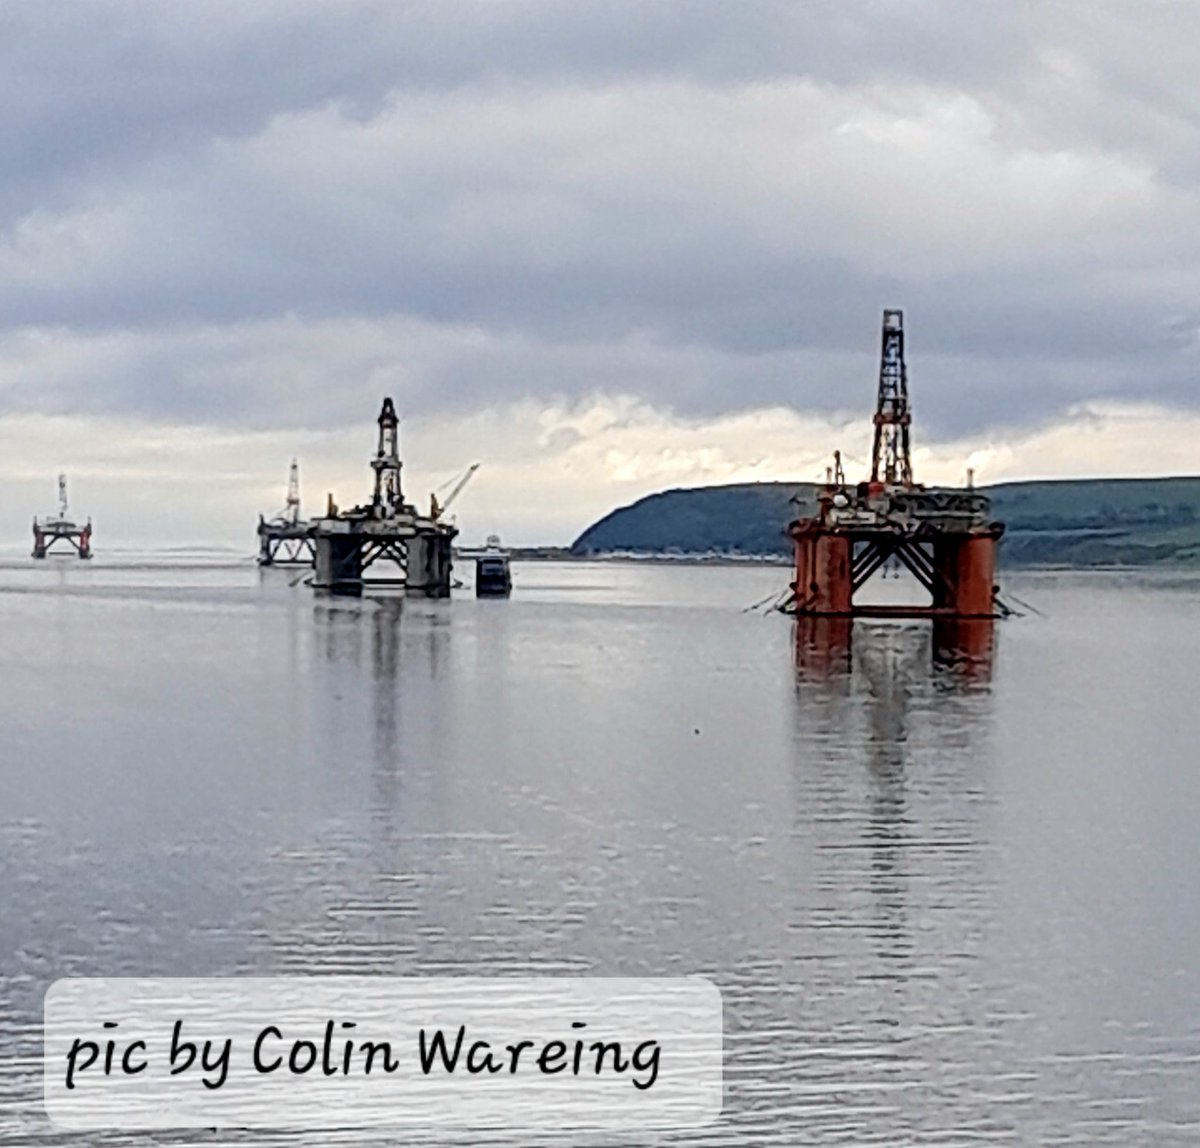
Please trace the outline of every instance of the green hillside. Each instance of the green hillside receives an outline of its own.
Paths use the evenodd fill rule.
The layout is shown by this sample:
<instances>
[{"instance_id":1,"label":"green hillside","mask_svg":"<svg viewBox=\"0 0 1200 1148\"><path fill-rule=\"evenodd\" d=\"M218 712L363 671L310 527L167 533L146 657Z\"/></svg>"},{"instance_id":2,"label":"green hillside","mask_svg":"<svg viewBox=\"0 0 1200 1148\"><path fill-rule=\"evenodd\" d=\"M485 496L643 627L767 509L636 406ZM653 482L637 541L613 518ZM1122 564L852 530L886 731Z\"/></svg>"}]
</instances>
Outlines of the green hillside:
<instances>
[{"instance_id":1,"label":"green hillside","mask_svg":"<svg viewBox=\"0 0 1200 1148\"><path fill-rule=\"evenodd\" d=\"M996 518L1008 524L1003 546L1003 559L1011 563L1091 566L1200 563L1200 478L1181 478L1042 481L1003 484L988 488ZM794 499L809 513L816 502L812 484L759 483L672 490L649 496L607 515L584 531L572 545L572 554L583 555L615 552L672 553L785 554L791 549L783 531L799 511Z\"/></svg>"}]
</instances>

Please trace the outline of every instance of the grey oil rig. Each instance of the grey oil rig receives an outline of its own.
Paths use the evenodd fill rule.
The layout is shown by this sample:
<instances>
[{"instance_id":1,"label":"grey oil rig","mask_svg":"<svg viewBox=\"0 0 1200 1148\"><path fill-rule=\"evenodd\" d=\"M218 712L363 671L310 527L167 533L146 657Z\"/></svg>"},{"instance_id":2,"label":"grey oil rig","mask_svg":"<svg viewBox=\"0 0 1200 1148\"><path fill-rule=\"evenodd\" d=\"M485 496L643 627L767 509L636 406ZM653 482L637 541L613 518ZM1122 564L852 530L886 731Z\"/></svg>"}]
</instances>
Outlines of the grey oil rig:
<instances>
[{"instance_id":1,"label":"grey oil rig","mask_svg":"<svg viewBox=\"0 0 1200 1148\"><path fill-rule=\"evenodd\" d=\"M33 518L34 547L31 556L36 559L45 559L52 549L61 542L63 550L73 549L79 559L87 560L92 557L91 545L92 527L90 517L82 527L70 519L68 507L67 476L61 473L58 477L59 513L43 519Z\"/></svg>"},{"instance_id":2,"label":"grey oil rig","mask_svg":"<svg viewBox=\"0 0 1200 1148\"><path fill-rule=\"evenodd\" d=\"M377 451L370 464L375 476L371 502L340 512L330 496L326 515L310 523L315 567L312 585L315 590L332 594L362 595L364 588L400 588L408 594L436 598L450 597L452 544L459 531L440 517L445 508L433 501L427 516L403 499L399 450L399 421L391 397L384 399L379 419Z\"/></svg>"},{"instance_id":3,"label":"grey oil rig","mask_svg":"<svg viewBox=\"0 0 1200 1148\"><path fill-rule=\"evenodd\" d=\"M260 515L257 532L259 540L258 564L262 566L311 566L315 558L314 528L312 524L301 517L301 506L298 462L294 458L291 463L285 505L284 509L268 520Z\"/></svg>"}]
</instances>

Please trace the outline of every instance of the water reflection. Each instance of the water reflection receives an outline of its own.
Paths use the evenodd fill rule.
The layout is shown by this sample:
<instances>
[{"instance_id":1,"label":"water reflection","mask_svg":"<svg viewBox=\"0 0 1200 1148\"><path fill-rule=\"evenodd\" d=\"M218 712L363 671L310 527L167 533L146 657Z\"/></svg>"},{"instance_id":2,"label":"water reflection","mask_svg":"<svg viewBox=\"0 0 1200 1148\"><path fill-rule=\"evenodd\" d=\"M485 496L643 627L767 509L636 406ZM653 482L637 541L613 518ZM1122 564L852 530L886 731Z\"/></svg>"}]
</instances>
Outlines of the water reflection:
<instances>
[{"instance_id":1,"label":"water reflection","mask_svg":"<svg viewBox=\"0 0 1200 1148\"><path fill-rule=\"evenodd\" d=\"M931 624L894 626L841 617L802 617L795 620L793 645L794 665L798 681L829 682L852 673L855 662L855 646L862 646L866 657L877 643L872 636L887 630L896 630L911 634L913 643L925 646L927 663L940 673L944 685L981 685L991 681L996 651L996 622L990 619L934 618ZM920 635L929 636L922 642Z\"/></svg>"},{"instance_id":2,"label":"water reflection","mask_svg":"<svg viewBox=\"0 0 1200 1148\"><path fill-rule=\"evenodd\" d=\"M314 607L314 617L323 655L327 662L356 664L360 661L362 648L361 605L330 604L335 600L318 599Z\"/></svg>"},{"instance_id":3,"label":"water reflection","mask_svg":"<svg viewBox=\"0 0 1200 1148\"><path fill-rule=\"evenodd\" d=\"M794 624L794 651L795 667L798 680L810 680L816 682L834 681L849 674L852 667L852 645L853 619L845 617L798 617Z\"/></svg>"},{"instance_id":4,"label":"water reflection","mask_svg":"<svg viewBox=\"0 0 1200 1148\"><path fill-rule=\"evenodd\" d=\"M1195 1025L1200 1012L1200 951L1190 904L1197 868L1194 676L1200 598L1080 577L1038 594L1053 622L1011 622L995 660L996 626L825 620L798 632L729 606L761 597L755 571L608 567L544 567L552 602L320 601L254 580L249 572L115 574L98 609L88 588L104 569L71 567L74 590L1 593L9 671L0 701L6 787L0 822L0 927L9 954L0 978L0 1145L78 1143L49 1129L40 1108L40 1005L47 985L61 974L713 975L726 1005L726 1112L719 1125L677 1142L690 1148L919 1143L1193 1144L1200 1142ZM66 712L85 724L87 739L45 737ZM354 1132L287 1143L360 1145ZM201 1131L177 1143L238 1141Z\"/></svg>"},{"instance_id":5,"label":"water reflection","mask_svg":"<svg viewBox=\"0 0 1200 1148\"><path fill-rule=\"evenodd\" d=\"M818 1063L827 1056L829 1077L837 1078L840 1058L873 1049L869 1088L887 1088L912 1072L915 1033L921 1031L930 1002L930 971L977 959L973 942L965 942L982 905L959 905L953 914L939 890L961 883L982 886L986 835L980 813L992 798L977 776L977 764L987 759L993 701L985 672L992 647L987 631L935 631L927 622L897 623L817 619L798 625L793 645L796 660L794 776L797 838L812 841L812 881L795 926L800 935L822 938L808 976L828 980L829 999L816 1024L838 1034L836 1043L811 1050Z\"/></svg>"},{"instance_id":6,"label":"water reflection","mask_svg":"<svg viewBox=\"0 0 1200 1148\"><path fill-rule=\"evenodd\" d=\"M438 826L444 820L444 779L435 766L454 739L455 682L449 671L451 618L444 605L383 595L345 603L322 601L312 607L318 659L314 684L320 731L328 737L324 752L333 769L340 762L348 777L354 773L353 758L364 763L371 818L384 865L405 834Z\"/></svg>"},{"instance_id":7,"label":"water reflection","mask_svg":"<svg viewBox=\"0 0 1200 1148\"><path fill-rule=\"evenodd\" d=\"M398 598L387 598L377 602L371 616L373 723L373 771L375 807L382 819L385 833L393 828L391 813L399 802L399 774L401 762L401 748L398 734L403 706L403 692L398 688L397 673L400 659L401 629L404 601Z\"/></svg>"},{"instance_id":8,"label":"water reflection","mask_svg":"<svg viewBox=\"0 0 1200 1148\"><path fill-rule=\"evenodd\" d=\"M945 672L948 680L968 685L991 682L996 652L996 621L989 619L935 618L932 625L933 665Z\"/></svg>"}]
</instances>

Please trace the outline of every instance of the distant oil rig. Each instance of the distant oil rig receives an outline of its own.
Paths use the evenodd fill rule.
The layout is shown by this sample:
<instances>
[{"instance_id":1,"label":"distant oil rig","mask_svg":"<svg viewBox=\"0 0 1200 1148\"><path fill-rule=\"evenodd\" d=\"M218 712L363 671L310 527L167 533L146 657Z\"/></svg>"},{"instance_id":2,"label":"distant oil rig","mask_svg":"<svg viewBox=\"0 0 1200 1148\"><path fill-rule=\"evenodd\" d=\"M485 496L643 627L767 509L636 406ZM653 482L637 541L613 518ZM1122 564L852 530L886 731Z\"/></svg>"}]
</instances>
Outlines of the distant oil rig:
<instances>
[{"instance_id":1,"label":"distant oil rig","mask_svg":"<svg viewBox=\"0 0 1200 1148\"><path fill-rule=\"evenodd\" d=\"M33 518L34 547L31 556L36 559L44 559L61 542L63 550L69 549L74 550L79 559L87 560L92 557L91 545L92 527L90 517L82 527L69 518L67 479L66 474L59 474L58 479L59 513L43 519Z\"/></svg>"},{"instance_id":2,"label":"distant oil rig","mask_svg":"<svg viewBox=\"0 0 1200 1148\"><path fill-rule=\"evenodd\" d=\"M297 566L310 566L316 558L312 524L301 518L301 507L298 460L293 459L290 468L285 507L269 520L259 517L258 530L259 546L258 563L262 566L284 565Z\"/></svg>"},{"instance_id":3,"label":"distant oil rig","mask_svg":"<svg viewBox=\"0 0 1200 1148\"><path fill-rule=\"evenodd\" d=\"M819 495L816 515L798 518L787 527L794 544L795 574L788 611L800 617L835 618L872 617L990 619L1004 613L995 583L997 547L1005 526L991 519L990 499L968 486L967 490L928 490L914 481L910 450L911 419L904 352L903 312L899 310L883 311L881 359L870 479L852 486L846 483L839 451ZM928 605L881 605L856 602L856 594L890 559L906 567L930 596Z\"/></svg>"}]
</instances>

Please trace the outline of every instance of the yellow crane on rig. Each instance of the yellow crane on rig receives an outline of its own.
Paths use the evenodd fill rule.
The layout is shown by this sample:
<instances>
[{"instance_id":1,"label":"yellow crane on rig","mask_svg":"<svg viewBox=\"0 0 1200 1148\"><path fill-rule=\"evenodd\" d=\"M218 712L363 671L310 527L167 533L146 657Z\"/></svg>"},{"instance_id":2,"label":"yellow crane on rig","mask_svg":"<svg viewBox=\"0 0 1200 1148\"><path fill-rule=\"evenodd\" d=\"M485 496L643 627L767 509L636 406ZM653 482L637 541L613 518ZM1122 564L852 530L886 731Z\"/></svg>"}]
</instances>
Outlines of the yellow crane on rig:
<instances>
[{"instance_id":1,"label":"yellow crane on rig","mask_svg":"<svg viewBox=\"0 0 1200 1148\"><path fill-rule=\"evenodd\" d=\"M430 518L434 521L439 521L463 490L481 464L477 462L471 464L462 474L455 479L450 480L438 489L443 489L453 483L452 488L446 496L444 502L439 502L437 493L431 493L430 500Z\"/></svg>"}]
</instances>

